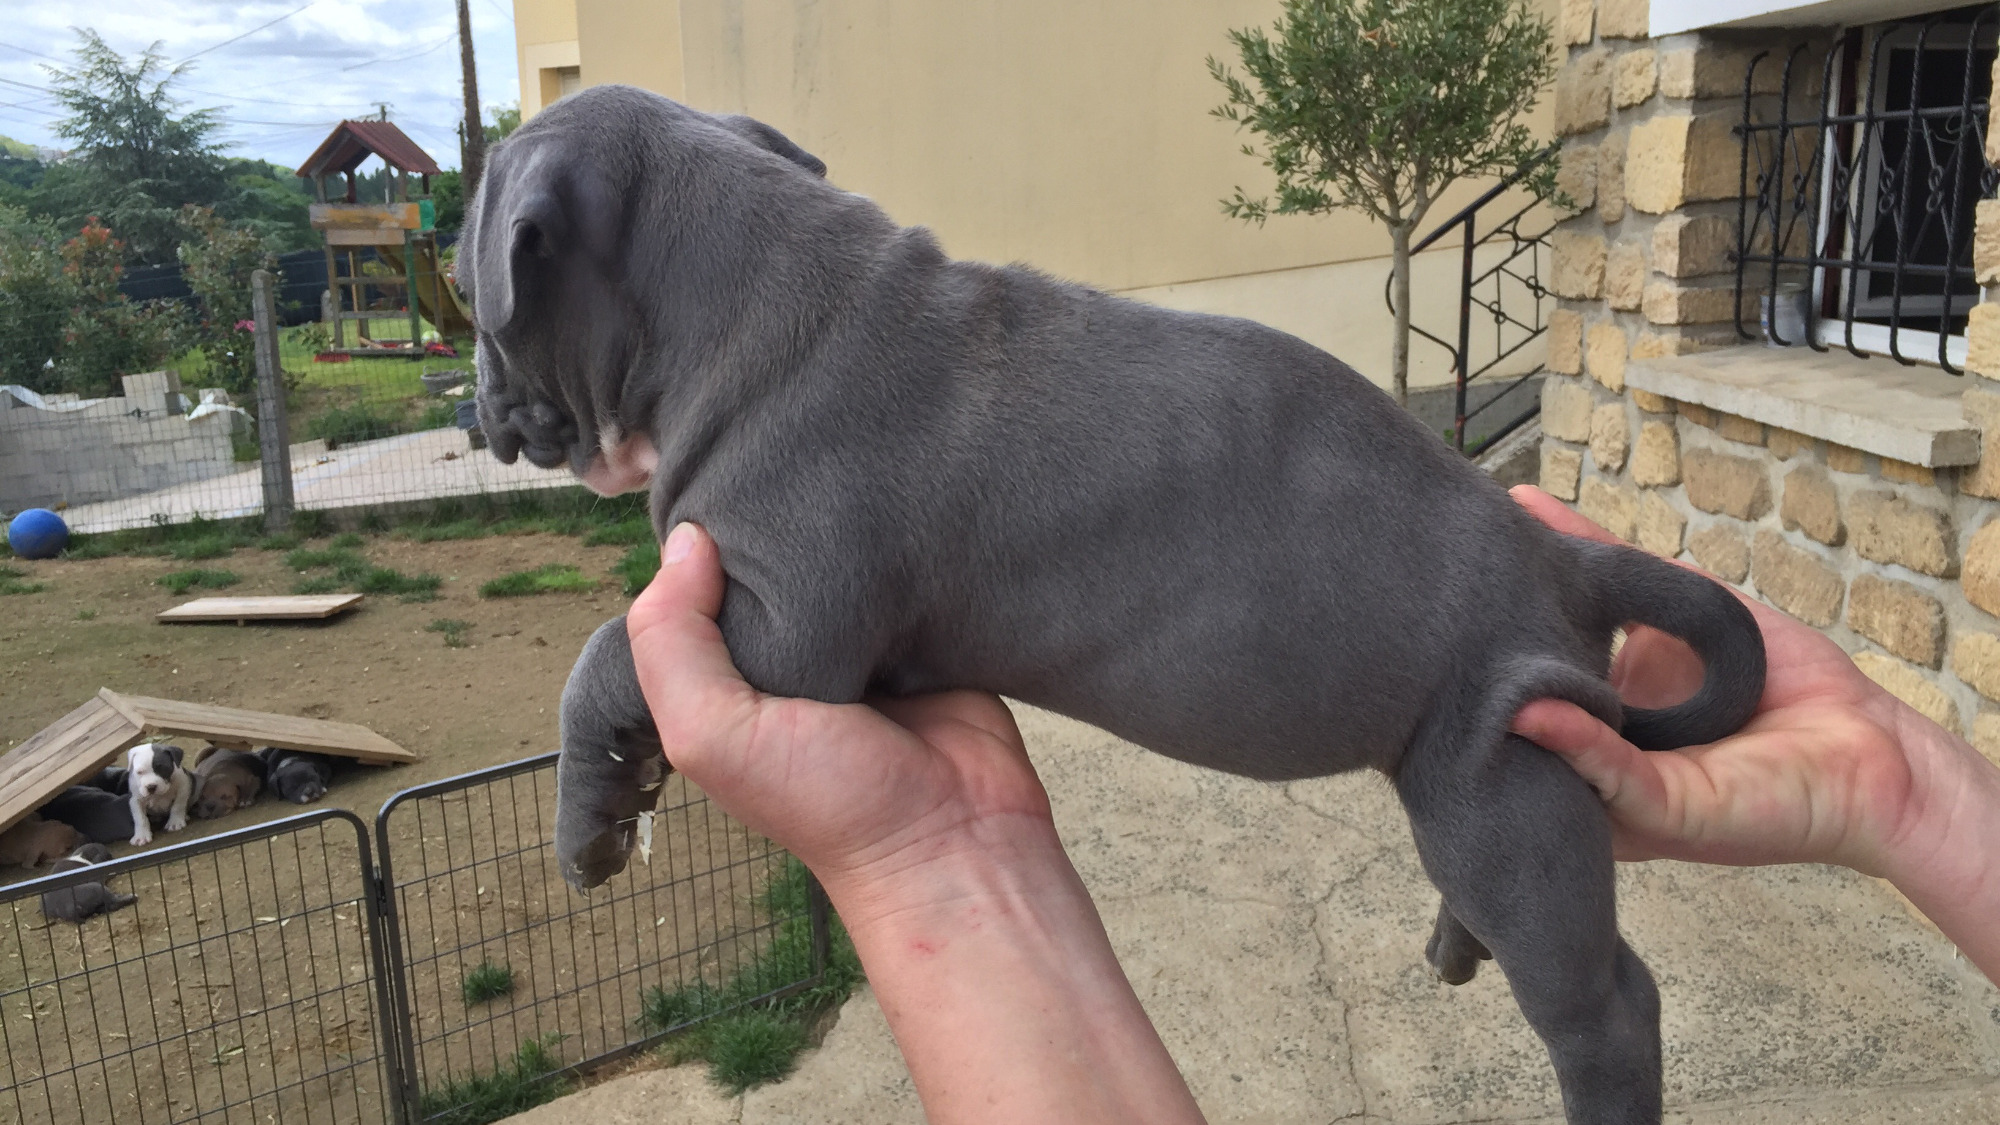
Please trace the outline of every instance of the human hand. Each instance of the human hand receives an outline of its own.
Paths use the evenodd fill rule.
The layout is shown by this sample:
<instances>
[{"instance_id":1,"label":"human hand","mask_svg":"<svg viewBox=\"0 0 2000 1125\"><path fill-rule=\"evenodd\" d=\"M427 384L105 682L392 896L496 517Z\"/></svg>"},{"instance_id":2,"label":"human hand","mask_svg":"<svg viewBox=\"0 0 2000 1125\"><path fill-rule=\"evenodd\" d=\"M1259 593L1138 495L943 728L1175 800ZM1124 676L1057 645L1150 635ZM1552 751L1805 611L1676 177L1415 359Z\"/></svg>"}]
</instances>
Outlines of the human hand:
<instances>
[{"instance_id":1,"label":"human hand","mask_svg":"<svg viewBox=\"0 0 2000 1125\"><path fill-rule=\"evenodd\" d=\"M715 620L723 599L724 577L716 545L699 527L685 523L673 530L663 549L663 569L674 568L669 581L656 581L633 603L626 620L634 658L670 764L747 826L786 847L826 881L880 882L883 867L908 867L997 835L1054 834L1049 805L1010 712L996 696L966 691L844 705L765 695L745 682L732 663Z\"/></svg>"},{"instance_id":2,"label":"human hand","mask_svg":"<svg viewBox=\"0 0 2000 1125\"><path fill-rule=\"evenodd\" d=\"M1922 843L1937 801L1926 784L1937 772L1926 727L1944 734L1866 677L1837 644L1813 628L1744 597L1762 631L1769 668L1757 713L1739 733L1712 744L1670 752L1641 752L1587 712L1567 703L1541 699L1521 709L1512 729L1564 757L1602 796L1611 815L1620 859L1672 858L1735 864L1829 862L1887 875L1899 855ZM1702 664L1684 644L1655 630L1634 626L1613 665L1612 682L1629 705L1662 706L1686 699L1701 680ZM1520 486L1511 495L1532 514L1560 532L1615 543L1609 533L1536 488Z\"/></svg>"}]
</instances>

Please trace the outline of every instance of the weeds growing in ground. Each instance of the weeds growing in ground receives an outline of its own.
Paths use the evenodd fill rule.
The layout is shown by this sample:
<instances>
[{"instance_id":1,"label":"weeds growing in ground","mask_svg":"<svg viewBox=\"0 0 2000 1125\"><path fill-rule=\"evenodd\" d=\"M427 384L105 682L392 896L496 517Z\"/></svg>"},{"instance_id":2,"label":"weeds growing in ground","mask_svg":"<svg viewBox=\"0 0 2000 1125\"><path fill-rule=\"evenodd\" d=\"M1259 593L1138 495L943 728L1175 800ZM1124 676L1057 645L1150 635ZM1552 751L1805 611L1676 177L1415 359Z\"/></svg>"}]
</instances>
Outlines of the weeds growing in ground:
<instances>
[{"instance_id":1,"label":"weeds growing in ground","mask_svg":"<svg viewBox=\"0 0 2000 1125\"><path fill-rule=\"evenodd\" d=\"M816 1018L842 1003L863 977L858 957L838 918L829 916L830 938L826 967L817 982L781 997L774 994L813 975L813 943L808 911L808 873L803 865L788 856L784 869L762 890L762 904L769 917L780 919L772 941L759 957L720 983L700 979L674 990L656 985L642 991L640 1025L651 1032L687 1029L669 1039L662 1050L675 1062L708 1061L712 1079L734 1094L788 1074Z\"/></svg>"},{"instance_id":2,"label":"weeds growing in ground","mask_svg":"<svg viewBox=\"0 0 2000 1125\"><path fill-rule=\"evenodd\" d=\"M79 621L90 621L95 619L98 614L98 610L94 608L85 608L77 611L75 619Z\"/></svg>"},{"instance_id":3,"label":"weeds growing in ground","mask_svg":"<svg viewBox=\"0 0 2000 1125\"><path fill-rule=\"evenodd\" d=\"M631 547L612 568L613 574L621 579L622 592L628 597L636 597L649 585L661 565L660 544L652 542L646 542Z\"/></svg>"},{"instance_id":4,"label":"weeds growing in ground","mask_svg":"<svg viewBox=\"0 0 2000 1125\"><path fill-rule=\"evenodd\" d=\"M488 598L525 596L558 592L581 592L595 589L599 583L597 579L584 574L574 565L550 562L534 569L510 573L482 584L478 589L479 596Z\"/></svg>"},{"instance_id":5,"label":"weeds growing in ground","mask_svg":"<svg viewBox=\"0 0 2000 1125\"><path fill-rule=\"evenodd\" d=\"M512 992L514 985L514 974L509 966L497 964L483 959L480 964L466 974L462 981L461 988L463 999L468 1007L487 1002Z\"/></svg>"},{"instance_id":6,"label":"weeds growing in ground","mask_svg":"<svg viewBox=\"0 0 2000 1125\"><path fill-rule=\"evenodd\" d=\"M541 1105L570 1091L572 1082L552 1075L564 1065L554 1051L561 1038L560 1034L522 1041L513 1059L489 1075L477 1075L421 1092L418 1116L429 1125L485 1125Z\"/></svg>"},{"instance_id":7,"label":"weeds growing in ground","mask_svg":"<svg viewBox=\"0 0 2000 1125\"><path fill-rule=\"evenodd\" d=\"M262 536L255 544L258 549L265 551L291 550L299 547L303 540L302 536L295 532L286 532Z\"/></svg>"},{"instance_id":8,"label":"weeds growing in ground","mask_svg":"<svg viewBox=\"0 0 2000 1125\"><path fill-rule=\"evenodd\" d=\"M229 570L192 568L169 573L156 579L156 583L167 588L176 595L183 594L192 588L219 589L234 585L240 581L239 576Z\"/></svg>"},{"instance_id":9,"label":"weeds growing in ground","mask_svg":"<svg viewBox=\"0 0 2000 1125\"><path fill-rule=\"evenodd\" d=\"M445 646L449 648L466 648L465 634L472 624L460 619L434 619L425 627L427 631L441 634Z\"/></svg>"},{"instance_id":10,"label":"weeds growing in ground","mask_svg":"<svg viewBox=\"0 0 2000 1125\"><path fill-rule=\"evenodd\" d=\"M328 574L301 578L293 585L292 592L296 595L323 595L341 591L347 584L336 575Z\"/></svg>"},{"instance_id":11,"label":"weeds growing in ground","mask_svg":"<svg viewBox=\"0 0 2000 1125\"><path fill-rule=\"evenodd\" d=\"M0 565L0 595L25 595L39 592L46 588L45 584L26 581L27 572L17 567Z\"/></svg>"}]
</instances>

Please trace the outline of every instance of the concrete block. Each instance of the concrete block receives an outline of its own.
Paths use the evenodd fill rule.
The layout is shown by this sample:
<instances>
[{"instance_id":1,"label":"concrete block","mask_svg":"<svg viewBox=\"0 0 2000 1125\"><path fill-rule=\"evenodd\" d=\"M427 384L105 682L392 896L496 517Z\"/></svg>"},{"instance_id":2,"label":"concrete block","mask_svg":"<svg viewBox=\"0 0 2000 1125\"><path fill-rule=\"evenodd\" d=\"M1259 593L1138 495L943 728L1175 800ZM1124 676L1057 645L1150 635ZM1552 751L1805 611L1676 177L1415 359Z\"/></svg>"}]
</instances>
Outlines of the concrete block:
<instances>
[{"instance_id":1,"label":"concrete block","mask_svg":"<svg viewBox=\"0 0 2000 1125\"><path fill-rule=\"evenodd\" d=\"M1601 38L1644 39L1648 36L1649 13L1649 0L1599 0L1596 24L1597 35Z\"/></svg>"},{"instance_id":2,"label":"concrete block","mask_svg":"<svg viewBox=\"0 0 2000 1125\"><path fill-rule=\"evenodd\" d=\"M1546 334L1548 342L1546 365L1549 371L1569 375L1581 374L1582 369L1582 318L1575 310L1557 309L1550 313Z\"/></svg>"},{"instance_id":3,"label":"concrete block","mask_svg":"<svg viewBox=\"0 0 2000 1125\"><path fill-rule=\"evenodd\" d=\"M1710 284L1686 285L1656 279L1645 286L1641 309L1649 323L1664 325L1696 325L1733 323L1737 320L1738 298L1733 283L1718 282Z\"/></svg>"},{"instance_id":4,"label":"concrete block","mask_svg":"<svg viewBox=\"0 0 2000 1125\"><path fill-rule=\"evenodd\" d=\"M1656 51L1651 48L1642 48L1621 54L1614 60L1612 85L1614 106L1622 109L1638 105L1651 98L1656 88Z\"/></svg>"},{"instance_id":5,"label":"concrete block","mask_svg":"<svg viewBox=\"0 0 2000 1125\"><path fill-rule=\"evenodd\" d=\"M1600 234L1564 229L1555 231L1550 237L1552 264L1549 284L1551 291L1562 297L1583 300L1597 299L1602 293L1606 265L1607 247L1604 237Z\"/></svg>"},{"instance_id":6,"label":"concrete block","mask_svg":"<svg viewBox=\"0 0 2000 1125\"><path fill-rule=\"evenodd\" d=\"M1674 558L1681 554L1687 519L1657 492L1648 490L1641 497L1637 523L1638 545L1643 549L1665 558Z\"/></svg>"},{"instance_id":7,"label":"concrete block","mask_svg":"<svg viewBox=\"0 0 2000 1125\"><path fill-rule=\"evenodd\" d=\"M1766 429L1763 424L1737 415L1724 413L1719 416L1716 427L1717 433L1725 439L1736 443L1754 446L1764 446L1766 442Z\"/></svg>"},{"instance_id":8,"label":"concrete block","mask_svg":"<svg viewBox=\"0 0 2000 1125\"><path fill-rule=\"evenodd\" d=\"M1741 583L1748 576L1750 568L1750 548L1743 532L1732 525L1717 523L1696 532L1688 539L1688 549L1702 568L1728 582Z\"/></svg>"},{"instance_id":9,"label":"concrete block","mask_svg":"<svg viewBox=\"0 0 2000 1125\"><path fill-rule=\"evenodd\" d=\"M1756 589L1776 607L1810 625L1822 629L1833 625L1839 618L1844 588L1838 572L1814 555L1785 542L1778 533L1766 530L1757 533L1751 550L1751 576Z\"/></svg>"},{"instance_id":10,"label":"concrete block","mask_svg":"<svg viewBox=\"0 0 2000 1125\"><path fill-rule=\"evenodd\" d=\"M1960 585L1967 602L1987 613L2000 617L2000 520L1990 520L1971 536L1966 546Z\"/></svg>"},{"instance_id":11,"label":"concrete block","mask_svg":"<svg viewBox=\"0 0 2000 1125\"><path fill-rule=\"evenodd\" d=\"M1623 468L1630 448L1630 436L1623 402L1611 402L1599 406L1591 413L1589 447L1594 465L1600 472L1615 475Z\"/></svg>"},{"instance_id":12,"label":"concrete block","mask_svg":"<svg viewBox=\"0 0 2000 1125\"><path fill-rule=\"evenodd\" d=\"M1540 453L1539 487L1558 499L1574 503L1578 497L1582 458L1581 450L1562 446L1551 440L1544 440Z\"/></svg>"},{"instance_id":13,"label":"concrete block","mask_svg":"<svg viewBox=\"0 0 2000 1125\"><path fill-rule=\"evenodd\" d=\"M1607 255L1604 296L1611 309L1622 311L1636 311L1641 307L1645 291L1647 271L1644 248L1635 241L1621 241L1611 246ZM1623 333L1621 328L1620 354L1621 366L1624 348Z\"/></svg>"},{"instance_id":14,"label":"concrete block","mask_svg":"<svg viewBox=\"0 0 2000 1125\"><path fill-rule=\"evenodd\" d=\"M1870 490L1855 493L1848 502L1848 519L1854 550L1862 557L1874 561L1900 565L1917 572L1938 577L1956 576L1958 565L1950 519L1944 512L1915 504L1891 492Z\"/></svg>"},{"instance_id":15,"label":"concrete block","mask_svg":"<svg viewBox=\"0 0 2000 1125\"><path fill-rule=\"evenodd\" d=\"M1542 409L1541 422L1544 433L1560 440L1579 443L1588 442L1590 435L1590 415L1596 405L1591 393L1584 385L1563 378L1551 377L1545 380L1542 387Z\"/></svg>"},{"instance_id":16,"label":"concrete block","mask_svg":"<svg viewBox=\"0 0 2000 1125\"><path fill-rule=\"evenodd\" d=\"M1598 146L1588 142L1572 140L1566 143L1561 151L1556 179L1557 190L1570 200L1575 209L1565 211L1565 216L1579 214L1593 206L1596 199L1596 166Z\"/></svg>"},{"instance_id":17,"label":"concrete block","mask_svg":"<svg viewBox=\"0 0 2000 1125\"><path fill-rule=\"evenodd\" d=\"M1990 700L2000 701L2000 637L1990 633L1973 631L1961 634L1952 646L1952 672L1981 695Z\"/></svg>"},{"instance_id":18,"label":"concrete block","mask_svg":"<svg viewBox=\"0 0 2000 1125\"><path fill-rule=\"evenodd\" d=\"M1757 520L1770 510L1770 494L1768 473L1761 461L1700 449L1686 451L1681 458L1682 477L1689 504L1700 510L1744 520Z\"/></svg>"},{"instance_id":19,"label":"concrete block","mask_svg":"<svg viewBox=\"0 0 2000 1125\"><path fill-rule=\"evenodd\" d=\"M1657 414L1673 413L1675 406L1671 399L1642 390L1632 389L1629 394L1633 402L1641 411Z\"/></svg>"},{"instance_id":20,"label":"concrete block","mask_svg":"<svg viewBox=\"0 0 2000 1125\"><path fill-rule=\"evenodd\" d=\"M1721 273L1734 269L1729 258L1737 248L1737 238L1733 222L1718 216L1696 216L1674 213L1662 217L1652 232L1652 258L1654 269L1665 276L1682 279Z\"/></svg>"},{"instance_id":21,"label":"concrete block","mask_svg":"<svg viewBox=\"0 0 2000 1125\"><path fill-rule=\"evenodd\" d=\"M1561 44L1572 46L1588 45L1593 39L1595 7L1594 0L1561 0L1558 34Z\"/></svg>"},{"instance_id":22,"label":"concrete block","mask_svg":"<svg viewBox=\"0 0 2000 1125\"><path fill-rule=\"evenodd\" d=\"M1574 55L1557 75L1554 114L1555 131L1560 136L1570 136L1601 128L1608 121L1610 109L1610 70L1611 52L1601 47Z\"/></svg>"},{"instance_id":23,"label":"concrete block","mask_svg":"<svg viewBox=\"0 0 2000 1125\"><path fill-rule=\"evenodd\" d=\"M1624 390L1624 374L1627 356L1627 337L1624 329L1616 323L1606 321L1593 324L1588 328L1585 356L1586 366L1592 378L1608 389L1615 392Z\"/></svg>"},{"instance_id":24,"label":"concrete block","mask_svg":"<svg viewBox=\"0 0 2000 1125\"><path fill-rule=\"evenodd\" d=\"M1671 421L1645 420L1641 425L1632 460L1632 475L1635 482L1644 487L1663 487L1681 482L1681 468L1677 429Z\"/></svg>"},{"instance_id":25,"label":"concrete block","mask_svg":"<svg viewBox=\"0 0 2000 1125\"><path fill-rule=\"evenodd\" d=\"M1945 620L1943 605L1935 598L1909 583L1863 574L1854 578L1849 590L1847 618L1849 628L1879 644L1892 653L1915 664L1934 669L1940 666L1944 652Z\"/></svg>"},{"instance_id":26,"label":"concrete block","mask_svg":"<svg viewBox=\"0 0 2000 1125\"><path fill-rule=\"evenodd\" d=\"M1780 507L1780 518L1787 529L1799 530L1811 538L1830 546L1839 546L1844 542L1846 531L1841 515L1837 492L1826 472L1813 464L1793 469L1786 477Z\"/></svg>"},{"instance_id":27,"label":"concrete block","mask_svg":"<svg viewBox=\"0 0 2000 1125\"><path fill-rule=\"evenodd\" d=\"M1591 476L1582 481L1578 503L1578 511L1627 543L1636 542L1640 504L1637 492L1629 487L1616 484L1601 477Z\"/></svg>"}]
</instances>

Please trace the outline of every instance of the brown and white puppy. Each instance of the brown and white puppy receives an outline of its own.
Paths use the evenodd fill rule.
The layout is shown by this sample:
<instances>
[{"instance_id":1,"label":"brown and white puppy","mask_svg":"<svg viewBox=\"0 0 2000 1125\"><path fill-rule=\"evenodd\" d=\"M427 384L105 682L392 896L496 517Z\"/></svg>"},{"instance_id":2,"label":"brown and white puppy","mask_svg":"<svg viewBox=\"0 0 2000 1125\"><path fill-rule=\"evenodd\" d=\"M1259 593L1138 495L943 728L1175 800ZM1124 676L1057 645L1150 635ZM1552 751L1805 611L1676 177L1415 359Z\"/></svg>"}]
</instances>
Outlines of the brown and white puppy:
<instances>
[{"instance_id":1,"label":"brown and white puppy","mask_svg":"<svg viewBox=\"0 0 2000 1125\"><path fill-rule=\"evenodd\" d=\"M60 859L85 842L85 837L73 827L59 821L47 820L32 812L26 819L0 835L0 863L28 867L36 867L46 862Z\"/></svg>"},{"instance_id":2,"label":"brown and white puppy","mask_svg":"<svg viewBox=\"0 0 2000 1125\"><path fill-rule=\"evenodd\" d=\"M192 814L197 819L216 819L254 803L264 786L265 768L263 761L252 753L213 748L194 769L195 795L191 808Z\"/></svg>"},{"instance_id":3,"label":"brown and white puppy","mask_svg":"<svg viewBox=\"0 0 2000 1125\"><path fill-rule=\"evenodd\" d=\"M46 918L79 924L92 916L111 912L135 904L138 896L111 892L102 882L80 882L41 894L41 907ZM84 845L57 862L53 873L68 872L112 859L110 852L101 844L90 843Z\"/></svg>"},{"instance_id":4,"label":"brown and white puppy","mask_svg":"<svg viewBox=\"0 0 2000 1125\"><path fill-rule=\"evenodd\" d=\"M164 743L143 743L127 751L127 788L135 828L130 843L139 847L151 843L153 836L153 818L164 817L164 831L177 832L186 827L194 783L188 772L182 768L183 752L179 747Z\"/></svg>"}]
</instances>

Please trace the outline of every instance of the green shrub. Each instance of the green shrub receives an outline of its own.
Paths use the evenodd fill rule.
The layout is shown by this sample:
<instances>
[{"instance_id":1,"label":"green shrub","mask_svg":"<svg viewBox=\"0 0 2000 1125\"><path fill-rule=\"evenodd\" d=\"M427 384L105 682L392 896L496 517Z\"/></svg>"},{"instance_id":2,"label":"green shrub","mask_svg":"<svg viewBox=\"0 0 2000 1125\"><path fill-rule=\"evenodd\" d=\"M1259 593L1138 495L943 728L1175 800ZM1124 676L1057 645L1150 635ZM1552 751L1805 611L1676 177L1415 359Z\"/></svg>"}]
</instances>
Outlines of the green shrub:
<instances>
[{"instance_id":1,"label":"green shrub","mask_svg":"<svg viewBox=\"0 0 2000 1125\"><path fill-rule=\"evenodd\" d=\"M720 1018L702 1030L711 1080L734 1096L749 1089L784 1077L794 1067L798 1055L807 1044L807 1031L800 1023L772 1011L755 1009Z\"/></svg>"},{"instance_id":2,"label":"green shrub","mask_svg":"<svg viewBox=\"0 0 2000 1125\"><path fill-rule=\"evenodd\" d=\"M482 598L526 596L555 592L579 592L595 589L598 582L570 564L550 563L531 570L512 573L481 584L478 593Z\"/></svg>"},{"instance_id":3,"label":"green shrub","mask_svg":"<svg viewBox=\"0 0 2000 1125\"><path fill-rule=\"evenodd\" d=\"M491 1075L477 1075L421 1092L418 1116L428 1125L484 1125L518 1114L569 1092L572 1083L553 1075L564 1066L553 1050L560 1039L558 1035L522 1041L513 1059L503 1064Z\"/></svg>"},{"instance_id":4,"label":"green shrub","mask_svg":"<svg viewBox=\"0 0 2000 1125\"><path fill-rule=\"evenodd\" d=\"M451 648L460 648L467 647L463 635L472 627L469 622L456 619L435 619L426 626L426 631L442 634L445 646Z\"/></svg>"},{"instance_id":5,"label":"green shrub","mask_svg":"<svg viewBox=\"0 0 2000 1125\"><path fill-rule=\"evenodd\" d=\"M468 1007L487 1002L512 992L514 985L514 976L510 967L495 964L489 960L483 960L480 964L466 974L462 981L461 989L464 1002Z\"/></svg>"},{"instance_id":6,"label":"green shrub","mask_svg":"<svg viewBox=\"0 0 2000 1125\"><path fill-rule=\"evenodd\" d=\"M156 579L156 583L167 588L176 595L183 594L192 588L219 589L234 585L240 581L239 576L227 570L215 570L195 568L172 572Z\"/></svg>"},{"instance_id":7,"label":"green shrub","mask_svg":"<svg viewBox=\"0 0 2000 1125\"><path fill-rule=\"evenodd\" d=\"M330 447L392 436L405 432L408 428L402 411L391 406L365 403L334 407L308 420L305 429L308 438L325 440Z\"/></svg>"},{"instance_id":8,"label":"green shrub","mask_svg":"<svg viewBox=\"0 0 2000 1125\"><path fill-rule=\"evenodd\" d=\"M441 576L429 573L406 575L392 568L370 567L366 572L351 581L355 590L364 594L395 595L405 602L424 602L436 600L442 580Z\"/></svg>"},{"instance_id":9,"label":"green shrub","mask_svg":"<svg viewBox=\"0 0 2000 1125\"><path fill-rule=\"evenodd\" d=\"M22 595L40 592L46 588L45 584L25 581L28 572L16 567L0 565L0 596L9 595Z\"/></svg>"},{"instance_id":10,"label":"green shrub","mask_svg":"<svg viewBox=\"0 0 2000 1125\"><path fill-rule=\"evenodd\" d=\"M335 536L327 543L330 548L342 550L352 550L360 548L364 541L362 536L358 533L350 531Z\"/></svg>"},{"instance_id":11,"label":"green shrub","mask_svg":"<svg viewBox=\"0 0 2000 1125\"><path fill-rule=\"evenodd\" d=\"M649 541L630 548L613 568L613 573L621 579L623 593L628 597L636 597L649 585L661 565L660 544Z\"/></svg>"}]
</instances>

